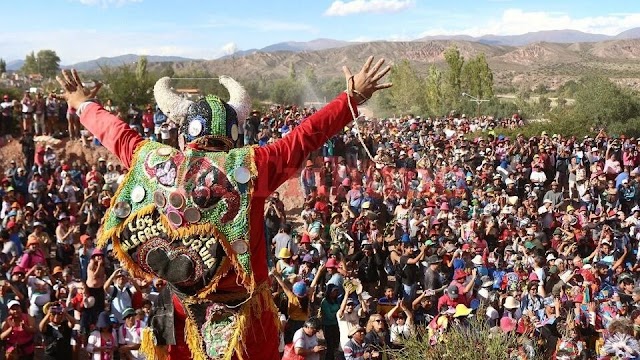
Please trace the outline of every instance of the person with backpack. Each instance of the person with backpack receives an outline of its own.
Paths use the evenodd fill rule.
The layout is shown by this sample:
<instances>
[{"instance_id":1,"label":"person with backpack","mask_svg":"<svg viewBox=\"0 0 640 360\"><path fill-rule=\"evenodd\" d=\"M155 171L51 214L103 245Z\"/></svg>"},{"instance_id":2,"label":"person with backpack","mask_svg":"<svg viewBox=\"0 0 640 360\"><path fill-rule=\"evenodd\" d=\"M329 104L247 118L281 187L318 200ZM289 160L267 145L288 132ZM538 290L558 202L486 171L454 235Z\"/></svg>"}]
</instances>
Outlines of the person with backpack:
<instances>
[{"instance_id":1,"label":"person with backpack","mask_svg":"<svg viewBox=\"0 0 640 360\"><path fill-rule=\"evenodd\" d=\"M141 321L136 319L136 311L132 308L127 308L122 312L122 316L124 323L119 327L118 331L120 358L122 360L140 360L145 358L138 350L141 342L141 331L144 326Z\"/></svg>"},{"instance_id":2,"label":"person with backpack","mask_svg":"<svg viewBox=\"0 0 640 360\"><path fill-rule=\"evenodd\" d=\"M134 280L130 282L128 274L124 269L120 268L113 272L113 273L107 280L104 285L104 290L106 294L109 294L111 306L111 314L115 316L115 317L121 325L124 319L123 316L125 310L133 307L134 297L134 293L141 293Z\"/></svg>"}]
</instances>

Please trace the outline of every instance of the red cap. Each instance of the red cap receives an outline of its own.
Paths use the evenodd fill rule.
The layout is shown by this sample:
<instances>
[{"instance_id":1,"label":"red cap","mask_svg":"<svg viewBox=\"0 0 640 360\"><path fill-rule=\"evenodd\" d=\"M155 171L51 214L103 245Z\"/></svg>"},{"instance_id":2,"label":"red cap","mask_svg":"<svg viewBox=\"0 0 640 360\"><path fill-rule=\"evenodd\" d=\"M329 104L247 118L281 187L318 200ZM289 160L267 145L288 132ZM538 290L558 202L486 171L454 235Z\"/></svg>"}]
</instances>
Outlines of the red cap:
<instances>
[{"instance_id":1,"label":"red cap","mask_svg":"<svg viewBox=\"0 0 640 360\"><path fill-rule=\"evenodd\" d=\"M305 234L302 235L300 242L300 244L308 243L312 243L311 242L309 235L305 233Z\"/></svg>"},{"instance_id":2,"label":"red cap","mask_svg":"<svg viewBox=\"0 0 640 360\"><path fill-rule=\"evenodd\" d=\"M327 268L338 268L338 264L336 260L333 258L329 258L326 263L325 266Z\"/></svg>"},{"instance_id":3,"label":"red cap","mask_svg":"<svg viewBox=\"0 0 640 360\"><path fill-rule=\"evenodd\" d=\"M455 269L453 280L457 280L466 278L467 276L466 272L463 271L465 270L458 269L456 271Z\"/></svg>"},{"instance_id":4,"label":"red cap","mask_svg":"<svg viewBox=\"0 0 640 360\"><path fill-rule=\"evenodd\" d=\"M16 226L16 225L15 221L9 221L6 226L6 229L9 230Z\"/></svg>"}]
</instances>

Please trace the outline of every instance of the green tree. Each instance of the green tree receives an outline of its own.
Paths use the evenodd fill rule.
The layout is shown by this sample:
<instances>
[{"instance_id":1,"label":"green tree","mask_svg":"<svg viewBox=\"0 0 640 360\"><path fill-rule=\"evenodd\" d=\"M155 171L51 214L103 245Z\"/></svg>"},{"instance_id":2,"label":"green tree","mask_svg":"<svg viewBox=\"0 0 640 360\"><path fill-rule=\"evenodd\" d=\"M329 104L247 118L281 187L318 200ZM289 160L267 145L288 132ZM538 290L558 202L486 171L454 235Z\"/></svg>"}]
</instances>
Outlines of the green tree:
<instances>
[{"instance_id":1,"label":"green tree","mask_svg":"<svg viewBox=\"0 0 640 360\"><path fill-rule=\"evenodd\" d=\"M624 122L629 119L638 117L640 114L640 108L637 98L628 91L622 89L605 77L591 76L581 80L579 88L575 93L575 104L573 108L573 114L575 118L582 120L585 126L606 126L615 122Z\"/></svg>"},{"instance_id":2,"label":"green tree","mask_svg":"<svg viewBox=\"0 0 640 360\"><path fill-rule=\"evenodd\" d=\"M52 78L56 76L60 70L60 59L56 52L52 50L41 50L37 53L36 57L38 72L46 78Z\"/></svg>"},{"instance_id":3,"label":"green tree","mask_svg":"<svg viewBox=\"0 0 640 360\"><path fill-rule=\"evenodd\" d=\"M153 103L153 87L158 78L157 75L150 74L146 68L146 59L142 58L134 66L131 64L127 64L117 67L100 67L101 77L106 85L102 96L105 98L111 98L114 103L122 109L127 107L131 103L137 106L142 106Z\"/></svg>"},{"instance_id":4,"label":"green tree","mask_svg":"<svg viewBox=\"0 0 640 360\"><path fill-rule=\"evenodd\" d=\"M432 64L429 68L426 80L425 97L426 105L428 114L436 116L439 115L443 115L446 111L443 107L442 73L438 70L436 66Z\"/></svg>"},{"instance_id":5,"label":"green tree","mask_svg":"<svg viewBox=\"0 0 640 360\"><path fill-rule=\"evenodd\" d=\"M4 59L0 58L0 74L5 73L6 73L6 63Z\"/></svg>"},{"instance_id":6,"label":"green tree","mask_svg":"<svg viewBox=\"0 0 640 360\"><path fill-rule=\"evenodd\" d=\"M313 67L310 66L305 69L304 76L306 83L307 81L309 85L316 87L318 83L318 79L315 73L315 71Z\"/></svg>"},{"instance_id":7,"label":"green tree","mask_svg":"<svg viewBox=\"0 0 640 360\"><path fill-rule=\"evenodd\" d=\"M32 51L31 53L26 55L25 60L21 68L21 72L26 75L29 74L37 73L38 69L37 60L34 52Z\"/></svg>"},{"instance_id":8,"label":"green tree","mask_svg":"<svg viewBox=\"0 0 640 360\"><path fill-rule=\"evenodd\" d=\"M56 76L60 69L60 59L54 50L41 50L36 54L32 51L31 53L26 55L24 64L21 69L21 72L26 75L39 73L46 78L51 78Z\"/></svg>"},{"instance_id":9,"label":"green tree","mask_svg":"<svg viewBox=\"0 0 640 360\"><path fill-rule=\"evenodd\" d=\"M274 82L271 91L270 96L273 101L280 104L287 105L292 104L296 104L300 103L300 98L302 91L301 87L298 82L290 78L284 79L279 79Z\"/></svg>"},{"instance_id":10,"label":"green tree","mask_svg":"<svg viewBox=\"0 0 640 360\"><path fill-rule=\"evenodd\" d=\"M424 102L423 93L419 90L421 89L422 81L411 66L408 60L404 60L392 67L389 80L395 85L388 90L391 99L391 103L396 111L400 113L419 113L421 104Z\"/></svg>"},{"instance_id":11,"label":"green tree","mask_svg":"<svg viewBox=\"0 0 640 360\"><path fill-rule=\"evenodd\" d=\"M293 63L291 62L289 66L289 77L291 80L295 80L297 76L297 74Z\"/></svg>"},{"instance_id":12,"label":"green tree","mask_svg":"<svg viewBox=\"0 0 640 360\"><path fill-rule=\"evenodd\" d=\"M464 63L461 75L462 76L461 85L464 90L471 95L480 99L488 99L492 98L494 94L493 87L493 73L488 64L484 53L481 53Z\"/></svg>"},{"instance_id":13,"label":"green tree","mask_svg":"<svg viewBox=\"0 0 640 360\"><path fill-rule=\"evenodd\" d=\"M458 107L460 103L460 99L462 91L461 85L462 69L464 65L464 58L460 53L459 49L455 46L453 46L444 51L444 57L448 68L445 76L446 82L446 90L444 91L447 102L445 105L452 109Z\"/></svg>"}]
</instances>

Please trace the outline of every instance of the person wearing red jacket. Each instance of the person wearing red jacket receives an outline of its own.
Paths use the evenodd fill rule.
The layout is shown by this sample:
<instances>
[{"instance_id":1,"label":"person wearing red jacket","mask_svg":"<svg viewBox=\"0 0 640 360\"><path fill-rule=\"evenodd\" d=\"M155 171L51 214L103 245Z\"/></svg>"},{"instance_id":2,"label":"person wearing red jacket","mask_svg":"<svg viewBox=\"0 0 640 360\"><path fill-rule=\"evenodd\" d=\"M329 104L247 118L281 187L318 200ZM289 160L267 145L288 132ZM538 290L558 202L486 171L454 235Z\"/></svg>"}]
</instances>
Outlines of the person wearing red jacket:
<instances>
[{"instance_id":1,"label":"person wearing red jacket","mask_svg":"<svg viewBox=\"0 0 640 360\"><path fill-rule=\"evenodd\" d=\"M220 83L230 91L229 103L211 95L197 102L185 100L170 90L169 78L160 79L153 90L158 106L178 125L180 150L144 139L91 98L99 88L85 89L76 71L64 71L58 81L63 86L69 106L77 108L83 125L99 139L104 146L117 156L129 171L113 198L112 207L106 212L98 244L103 245L110 240L114 243L114 252L124 267L134 276L164 278L169 284L160 311L166 311L151 318L151 329L144 331L140 350L149 358L252 359L278 359L278 316L270 292L263 224L264 201L283 183L297 172L308 155L337 133L356 116L356 106L369 99L375 91L389 87L389 83L377 84L390 68L381 69L384 59L373 65L371 56L355 76L344 66L348 89L278 142L262 147L234 148L251 103L245 90L231 78L220 76Z\"/></svg>"}]
</instances>

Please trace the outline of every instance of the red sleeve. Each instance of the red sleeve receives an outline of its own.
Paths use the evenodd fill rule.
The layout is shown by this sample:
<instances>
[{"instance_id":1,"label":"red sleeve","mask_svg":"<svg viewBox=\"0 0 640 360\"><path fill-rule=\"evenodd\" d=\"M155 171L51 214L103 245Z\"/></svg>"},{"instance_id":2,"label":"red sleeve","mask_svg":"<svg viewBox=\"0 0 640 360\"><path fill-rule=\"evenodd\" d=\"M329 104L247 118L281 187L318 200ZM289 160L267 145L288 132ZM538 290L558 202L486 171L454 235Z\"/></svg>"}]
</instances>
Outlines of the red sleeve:
<instances>
[{"instance_id":1,"label":"red sleeve","mask_svg":"<svg viewBox=\"0 0 640 360\"><path fill-rule=\"evenodd\" d=\"M311 153L319 148L328 140L354 119L353 118L347 102L347 96L344 92L322 109L308 118L286 136L272 144L263 147L255 148L256 162L265 167L259 167L258 171L268 170L268 174L259 173L259 180L255 196L264 197L268 196L299 170L303 162ZM351 102L355 113L357 114L356 102L352 98Z\"/></svg>"},{"instance_id":2,"label":"red sleeve","mask_svg":"<svg viewBox=\"0 0 640 360\"><path fill-rule=\"evenodd\" d=\"M119 158L125 168L130 167L133 154L136 148L144 139L135 131L130 128L129 125L122 121L98 104L93 103L86 106L80 118L80 121L84 127L100 140L103 146Z\"/></svg>"}]
</instances>

